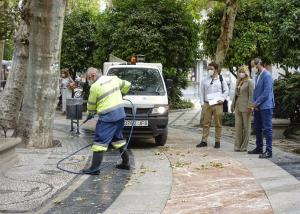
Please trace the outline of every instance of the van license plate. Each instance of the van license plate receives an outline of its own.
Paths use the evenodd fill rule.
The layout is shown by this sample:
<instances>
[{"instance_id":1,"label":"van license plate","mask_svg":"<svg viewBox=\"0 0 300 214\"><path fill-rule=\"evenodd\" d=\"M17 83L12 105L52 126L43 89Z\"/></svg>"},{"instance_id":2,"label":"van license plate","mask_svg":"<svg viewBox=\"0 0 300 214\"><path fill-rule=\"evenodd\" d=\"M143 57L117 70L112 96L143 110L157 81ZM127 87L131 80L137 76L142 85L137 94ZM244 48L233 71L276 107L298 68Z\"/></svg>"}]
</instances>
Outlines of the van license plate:
<instances>
[{"instance_id":1,"label":"van license plate","mask_svg":"<svg viewBox=\"0 0 300 214\"><path fill-rule=\"evenodd\" d=\"M134 124L134 126L148 126L148 120L136 120ZM132 120L125 120L124 126L132 126Z\"/></svg>"}]
</instances>

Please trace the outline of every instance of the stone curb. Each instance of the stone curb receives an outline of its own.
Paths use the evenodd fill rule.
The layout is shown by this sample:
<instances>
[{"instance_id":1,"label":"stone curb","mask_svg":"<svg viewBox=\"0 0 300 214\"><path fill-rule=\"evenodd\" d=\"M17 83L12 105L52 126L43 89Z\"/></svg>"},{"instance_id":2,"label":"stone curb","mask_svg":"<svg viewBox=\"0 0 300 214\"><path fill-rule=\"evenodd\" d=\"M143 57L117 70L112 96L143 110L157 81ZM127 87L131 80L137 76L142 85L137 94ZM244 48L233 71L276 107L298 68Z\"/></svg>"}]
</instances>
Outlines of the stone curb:
<instances>
[{"instance_id":1,"label":"stone curb","mask_svg":"<svg viewBox=\"0 0 300 214\"><path fill-rule=\"evenodd\" d=\"M169 110L169 113L182 112L193 110L195 108L188 108L186 109L179 109Z\"/></svg>"},{"instance_id":2,"label":"stone curb","mask_svg":"<svg viewBox=\"0 0 300 214\"><path fill-rule=\"evenodd\" d=\"M18 156L15 151L15 147L21 143L21 139L19 138L0 138L0 172L3 171L5 171L15 164L18 160Z\"/></svg>"},{"instance_id":3,"label":"stone curb","mask_svg":"<svg viewBox=\"0 0 300 214\"><path fill-rule=\"evenodd\" d=\"M3 153L15 148L17 145L21 143L21 139L19 138L0 138L0 154L4 154Z\"/></svg>"}]
</instances>

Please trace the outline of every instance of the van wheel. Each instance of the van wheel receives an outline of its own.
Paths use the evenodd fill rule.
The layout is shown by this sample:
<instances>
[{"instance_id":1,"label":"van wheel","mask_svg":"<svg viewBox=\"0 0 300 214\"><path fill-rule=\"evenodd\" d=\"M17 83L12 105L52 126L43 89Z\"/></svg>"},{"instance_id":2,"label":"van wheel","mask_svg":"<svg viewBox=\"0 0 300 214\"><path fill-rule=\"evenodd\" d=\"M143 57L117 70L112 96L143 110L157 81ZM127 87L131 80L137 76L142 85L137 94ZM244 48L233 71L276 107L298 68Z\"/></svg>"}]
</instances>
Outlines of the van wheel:
<instances>
[{"instance_id":1,"label":"van wheel","mask_svg":"<svg viewBox=\"0 0 300 214\"><path fill-rule=\"evenodd\" d=\"M166 144L168 133L167 129L165 132L165 133L162 134L157 136L156 138L155 136L155 140L156 146L164 146Z\"/></svg>"}]
</instances>

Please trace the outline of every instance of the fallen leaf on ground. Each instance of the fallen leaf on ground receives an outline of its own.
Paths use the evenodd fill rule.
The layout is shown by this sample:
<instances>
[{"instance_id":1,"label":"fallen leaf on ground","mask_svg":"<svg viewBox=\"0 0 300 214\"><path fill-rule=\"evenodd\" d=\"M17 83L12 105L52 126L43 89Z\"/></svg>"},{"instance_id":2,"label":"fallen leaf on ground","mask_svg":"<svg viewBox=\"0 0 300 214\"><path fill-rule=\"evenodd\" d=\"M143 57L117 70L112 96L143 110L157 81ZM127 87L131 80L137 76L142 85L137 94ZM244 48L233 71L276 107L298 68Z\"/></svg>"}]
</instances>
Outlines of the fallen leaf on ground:
<instances>
[{"instance_id":1,"label":"fallen leaf on ground","mask_svg":"<svg viewBox=\"0 0 300 214\"><path fill-rule=\"evenodd\" d=\"M73 200L75 201L80 201L87 200L87 198L79 197L78 197Z\"/></svg>"},{"instance_id":2,"label":"fallen leaf on ground","mask_svg":"<svg viewBox=\"0 0 300 214\"><path fill-rule=\"evenodd\" d=\"M54 200L53 203L56 204L63 204L61 200Z\"/></svg>"}]
</instances>

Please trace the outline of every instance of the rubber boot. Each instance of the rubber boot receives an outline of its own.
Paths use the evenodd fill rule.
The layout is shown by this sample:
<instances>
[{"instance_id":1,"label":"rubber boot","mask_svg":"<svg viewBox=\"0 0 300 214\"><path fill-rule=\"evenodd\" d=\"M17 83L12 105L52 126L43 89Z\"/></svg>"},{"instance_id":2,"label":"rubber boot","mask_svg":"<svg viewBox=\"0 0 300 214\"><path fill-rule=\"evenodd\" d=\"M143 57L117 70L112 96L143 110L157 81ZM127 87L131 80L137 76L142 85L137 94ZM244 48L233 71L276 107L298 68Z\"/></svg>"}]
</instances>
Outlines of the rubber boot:
<instances>
[{"instance_id":1,"label":"rubber boot","mask_svg":"<svg viewBox=\"0 0 300 214\"><path fill-rule=\"evenodd\" d=\"M121 164L117 164L116 167L116 168L121 169L130 170L129 157L129 155L127 149L126 150L123 146L119 151L120 151L122 160L122 163Z\"/></svg>"},{"instance_id":2,"label":"rubber boot","mask_svg":"<svg viewBox=\"0 0 300 214\"><path fill-rule=\"evenodd\" d=\"M93 152L92 164L91 164L90 168L81 170L81 171L83 174L98 175L100 174L100 170L99 168L102 162L103 158L103 152Z\"/></svg>"}]
</instances>

